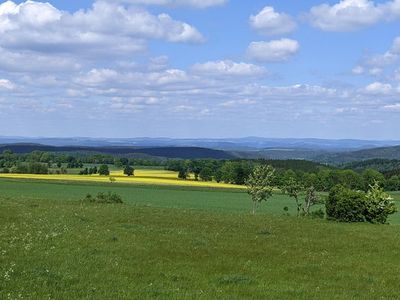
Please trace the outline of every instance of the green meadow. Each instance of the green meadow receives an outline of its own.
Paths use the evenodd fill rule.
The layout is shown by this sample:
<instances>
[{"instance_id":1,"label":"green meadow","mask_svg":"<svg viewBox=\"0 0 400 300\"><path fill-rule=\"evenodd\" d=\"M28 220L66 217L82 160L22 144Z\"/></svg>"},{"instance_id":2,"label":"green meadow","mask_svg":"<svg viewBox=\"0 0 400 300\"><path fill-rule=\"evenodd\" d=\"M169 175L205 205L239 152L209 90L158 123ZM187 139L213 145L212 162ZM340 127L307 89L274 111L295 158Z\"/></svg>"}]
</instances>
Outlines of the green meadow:
<instances>
[{"instance_id":1,"label":"green meadow","mask_svg":"<svg viewBox=\"0 0 400 300\"><path fill-rule=\"evenodd\" d=\"M347 224L284 215L283 207L287 206L291 215L295 214L293 200L278 194L262 206L257 216L250 215L251 205L248 195L240 191L114 184L45 182L1 179L0 184L0 299L304 299L398 299L400 276L400 219L398 214L391 219L392 225ZM109 205L80 203L87 193L115 191L123 197L125 205Z\"/></svg>"}]
</instances>

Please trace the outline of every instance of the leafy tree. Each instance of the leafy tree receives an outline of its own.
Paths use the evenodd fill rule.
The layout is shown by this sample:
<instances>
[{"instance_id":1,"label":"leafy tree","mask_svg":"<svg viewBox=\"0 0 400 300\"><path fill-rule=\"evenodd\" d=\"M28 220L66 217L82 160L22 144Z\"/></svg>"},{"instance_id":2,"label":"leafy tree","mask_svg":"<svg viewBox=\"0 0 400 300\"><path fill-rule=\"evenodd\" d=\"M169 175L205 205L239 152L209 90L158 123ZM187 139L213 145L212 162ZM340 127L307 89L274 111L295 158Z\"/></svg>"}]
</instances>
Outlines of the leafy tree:
<instances>
[{"instance_id":1,"label":"leafy tree","mask_svg":"<svg viewBox=\"0 0 400 300\"><path fill-rule=\"evenodd\" d=\"M212 181L213 171L210 167L206 167L204 168L200 171L199 176L202 181Z\"/></svg>"},{"instance_id":2,"label":"leafy tree","mask_svg":"<svg viewBox=\"0 0 400 300\"><path fill-rule=\"evenodd\" d=\"M180 179L186 180L188 177L188 170L185 168L183 168L179 170L178 177Z\"/></svg>"},{"instance_id":3,"label":"leafy tree","mask_svg":"<svg viewBox=\"0 0 400 300\"><path fill-rule=\"evenodd\" d=\"M126 165L124 169L124 174L128 176L128 177L130 176L134 176L134 171L135 171L133 167L129 165Z\"/></svg>"},{"instance_id":4,"label":"leafy tree","mask_svg":"<svg viewBox=\"0 0 400 300\"><path fill-rule=\"evenodd\" d=\"M196 182L199 178L199 175L202 169L202 162L198 160L193 160L188 163L189 167L189 170L194 174Z\"/></svg>"},{"instance_id":5,"label":"leafy tree","mask_svg":"<svg viewBox=\"0 0 400 300\"><path fill-rule=\"evenodd\" d=\"M252 199L253 205L253 214L255 214L257 208L261 203L263 201L267 201L272 195L273 188L271 184L274 176L274 172L275 172L274 168L268 165L259 165L254 168L253 173L251 173L246 181L247 190Z\"/></svg>"},{"instance_id":6,"label":"leafy tree","mask_svg":"<svg viewBox=\"0 0 400 300\"><path fill-rule=\"evenodd\" d=\"M382 173L373 169L367 169L362 173L364 188L364 190L367 191L370 187L371 186L375 184L375 182L384 183L385 181L385 179Z\"/></svg>"},{"instance_id":7,"label":"leafy tree","mask_svg":"<svg viewBox=\"0 0 400 300\"><path fill-rule=\"evenodd\" d=\"M106 176L110 175L110 173L108 165L103 164L103 165L100 166L98 170L98 173L102 176Z\"/></svg>"},{"instance_id":8,"label":"leafy tree","mask_svg":"<svg viewBox=\"0 0 400 300\"><path fill-rule=\"evenodd\" d=\"M312 186L307 189L305 199L305 204L303 208L303 212L305 216L309 216L311 212L311 207L321 202L318 196L314 187Z\"/></svg>"},{"instance_id":9,"label":"leafy tree","mask_svg":"<svg viewBox=\"0 0 400 300\"><path fill-rule=\"evenodd\" d=\"M287 177L283 187L282 190L284 193L288 195L295 200L297 209L297 216L300 216L302 207L303 205L300 200L299 197L303 189L302 185L294 178L292 177Z\"/></svg>"},{"instance_id":10,"label":"leafy tree","mask_svg":"<svg viewBox=\"0 0 400 300\"><path fill-rule=\"evenodd\" d=\"M214 178L217 183L220 183L223 179L223 173L221 169L218 169L214 174Z\"/></svg>"},{"instance_id":11,"label":"leafy tree","mask_svg":"<svg viewBox=\"0 0 400 300\"><path fill-rule=\"evenodd\" d=\"M399 191L400 189L400 177L396 175L391 177L387 180L386 181L385 186L386 190L391 191Z\"/></svg>"}]
</instances>

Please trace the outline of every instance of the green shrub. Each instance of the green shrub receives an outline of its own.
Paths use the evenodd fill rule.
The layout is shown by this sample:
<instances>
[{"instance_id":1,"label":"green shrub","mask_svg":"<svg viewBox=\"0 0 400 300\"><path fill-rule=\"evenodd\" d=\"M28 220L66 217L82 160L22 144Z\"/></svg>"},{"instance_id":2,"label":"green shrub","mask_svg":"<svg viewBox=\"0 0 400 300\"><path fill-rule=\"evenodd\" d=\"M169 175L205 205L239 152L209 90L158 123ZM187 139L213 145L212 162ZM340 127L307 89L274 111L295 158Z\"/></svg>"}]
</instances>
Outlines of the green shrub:
<instances>
[{"instance_id":1,"label":"green shrub","mask_svg":"<svg viewBox=\"0 0 400 300\"><path fill-rule=\"evenodd\" d=\"M337 186L332 189L326 202L326 212L328 218L345 222L365 222L364 212L365 208L365 193L360 191L354 191L349 189L342 186Z\"/></svg>"},{"instance_id":2,"label":"green shrub","mask_svg":"<svg viewBox=\"0 0 400 300\"><path fill-rule=\"evenodd\" d=\"M326 202L326 212L328 219L330 219L345 222L363 222L378 223L385 224L389 215L395 213L397 210L389 195L384 192L384 191L376 181L374 185L370 185L370 189L367 193L359 191L355 191L341 186L337 186L332 189Z\"/></svg>"},{"instance_id":3,"label":"green shrub","mask_svg":"<svg viewBox=\"0 0 400 300\"><path fill-rule=\"evenodd\" d=\"M384 192L383 187L382 189L376 181L375 184L370 186L370 190L366 193L366 212L365 216L367 221L373 223L382 223L382 224L386 223L388 216L395 213L397 209L392 199L388 194Z\"/></svg>"},{"instance_id":4,"label":"green shrub","mask_svg":"<svg viewBox=\"0 0 400 300\"><path fill-rule=\"evenodd\" d=\"M122 197L119 195L115 193L107 192L109 193L98 193L94 198L91 194L87 194L85 198L81 201L84 202L94 203L107 204L122 204L123 202Z\"/></svg>"}]
</instances>

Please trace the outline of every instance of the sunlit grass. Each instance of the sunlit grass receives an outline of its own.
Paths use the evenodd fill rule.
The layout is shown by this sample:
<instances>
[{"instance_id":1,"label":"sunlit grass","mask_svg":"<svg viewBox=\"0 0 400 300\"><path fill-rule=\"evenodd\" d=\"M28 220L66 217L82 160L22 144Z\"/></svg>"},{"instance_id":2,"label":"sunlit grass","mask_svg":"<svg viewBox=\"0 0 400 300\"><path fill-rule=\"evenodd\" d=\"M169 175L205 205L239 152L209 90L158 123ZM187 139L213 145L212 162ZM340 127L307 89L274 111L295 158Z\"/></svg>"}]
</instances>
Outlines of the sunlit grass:
<instances>
[{"instance_id":1,"label":"sunlit grass","mask_svg":"<svg viewBox=\"0 0 400 300\"><path fill-rule=\"evenodd\" d=\"M398 257L400 241L399 226L380 226L365 224L343 224L332 222L262 214L253 216L248 213L223 213L183 209L166 209L125 204L121 205L100 205L82 204L78 201L62 201L39 199L4 198L0 196L0 299L397 299L400 276L398 271L400 264ZM203 193L202 198L206 200L209 193ZM166 193L159 193L160 202Z\"/></svg>"},{"instance_id":2,"label":"sunlit grass","mask_svg":"<svg viewBox=\"0 0 400 300\"><path fill-rule=\"evenodd\" d=\"M238 185L227 184L223 183L195 181L192 177L187 180L182 180L178 179L178 173L170 171L160 170L139 169L135 171L135 176L129 177L124 175L122 171L112 171L110 176L89 175L63 174L46 174L42 175L34 174L0 174L0 178L22 179L43 180L66 181L99 182L110 182L110 177L116 178L115 184L121 183L128 184L138 184L161 185L183 186L194 187L224 188L235 189L244 189L245 187Z\"/></svg>"}]
</instances>

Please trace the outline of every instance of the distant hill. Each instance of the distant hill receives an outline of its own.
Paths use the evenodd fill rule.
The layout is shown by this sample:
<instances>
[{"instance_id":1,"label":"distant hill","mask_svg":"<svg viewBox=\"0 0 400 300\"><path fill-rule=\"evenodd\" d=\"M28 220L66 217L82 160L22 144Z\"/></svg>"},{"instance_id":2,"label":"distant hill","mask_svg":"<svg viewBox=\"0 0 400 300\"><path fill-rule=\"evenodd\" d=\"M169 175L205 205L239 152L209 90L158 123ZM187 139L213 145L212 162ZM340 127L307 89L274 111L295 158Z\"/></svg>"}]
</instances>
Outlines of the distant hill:
<instances>
[{"instance_id":1,"label":"distant hill","mask_svg":"<svg viewBox=\"0 0 400 300\"><path fill-rule=\"evenodd\" d=\"M361 161L375 159L400 160L400 146L396 146L392 147L384 147L354 151L345 152L337 153L324 154L316 157L314 160L321 162L337 164L354 162L355 161Z\"/></svg>"},{"instance_id":2,"label":"distant hill","mask_svg":"<svg viewBox=\"0 0 400 300\"><path fill-rule=\"evenodd\" d=\"M396 171L400 170L400 160L393 159L369 159L371 160L355 161L348 163L346 163L340 166L343 169L351 169L357 171L362 171L366 169L374 169L384 173Z\"/></svg>"},{"instance_id":3,"label":"distant hill","mask_svg":"<svg viewBox=\"0 0 400 300\"><path fill-rule=\"evenodd\" d=\"M34 151L57 152L89 152L107 154L118 155L141 154L154 157L165 158L194 159L203 159L207 158L218 159L230 159L235 158L233 155L225 151L196 147L154 147L150 148L128 147L97 147L75 146L53 146L37 144L9 144L5 145L0 145L0 152L9 149L16 153L22 154Z\"/></svg>"},{"instance_id":4,"label":"distant hill","mask_svg":"<svg viewBox=\"0 0 400 300\"><path fill-rule=\"evenodd\" d=\"M233 154L240 157L250 159L255 159L259 158L263 159L284 160L309 160L313 161L318 157L323 155L337 152L330 152L321 150L303 149L284 149L280 148L278 149L267 149L259 150L237 151L232 151Z\"/></svg>"}]
</instances>

